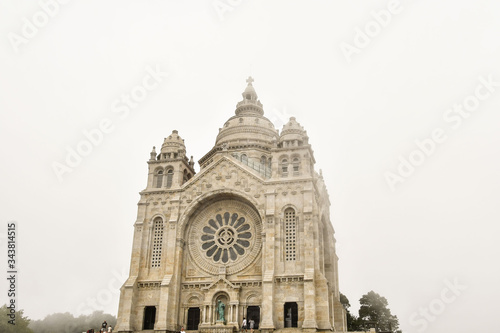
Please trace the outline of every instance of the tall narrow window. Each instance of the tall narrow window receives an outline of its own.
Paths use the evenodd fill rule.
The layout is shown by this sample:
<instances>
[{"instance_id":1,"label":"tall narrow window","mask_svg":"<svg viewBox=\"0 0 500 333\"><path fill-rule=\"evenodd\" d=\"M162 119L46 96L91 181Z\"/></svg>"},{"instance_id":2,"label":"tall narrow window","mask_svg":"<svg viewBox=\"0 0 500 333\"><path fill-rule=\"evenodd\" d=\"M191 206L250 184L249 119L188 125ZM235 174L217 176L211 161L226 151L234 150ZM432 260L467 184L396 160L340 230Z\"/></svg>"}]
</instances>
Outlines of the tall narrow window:
<instances>
[{"instance_id":1,"label":"tall narrow window","mask_svg":"<svg viewBox=\"0 0 500 333\"><path fill-rule=\"evenodd\" d=\"M162 249L163 239L163 220L159 217L154 220L153 229L152 249L151 262L151 267L156 268L160 267Z\"/></svg>"},{"instance_id":2,"label":"tall narrow window","mask_svg":"<svg viewBox=\"0 0 500 333\"><path fill-rule=\"evenodd\" d=\"M154 185L156 188L160 188L162 187L163 177L163 170L158 170L156 173L155 178Z\"/></svg>"},{"instance_id":3,"label":"tall narrow window","mask_svg":"<svg viewBox=\"0 0 500 333\"><path fill-rule=\"evenodd\" d=\"M248 158L246 154L242 154L241 157L241 162L242 162L246 164L247 164L248 160Z\"/></svg>"},{"instance_id":4,"label":"tall narrow window","mask_svg":"<svg viewBox=\"0 0 500 333\"><path fill-rule=\"evenodd\" d=\"M173 169L169 169L167 172L166 182L166 186L167 188L171 188L172 187L173 175Z\"/></svg>"},{"instance_id":5,"label":"tall narrow window","mask_svg":"<svg viewBox=\"0 0 500 333\"><path fill-rule=\"evenodd\" d=\"M283 159L281 162L282 176L287 176L288 174L288 161L287 159Z\"/></svg>"},{"instance_id":6,"label":"tall narrow window","mask_svg":"<svg viewBox=\"0 0 500 333\"><path fill-rule=\"evenodd\" d=\"M267 157L265 156L261 156L260 162L259 171L265 175L263 176L267 176Z\"/></svg>"},{"instance_id":7,"label":"tall narrow window","mask_svg":"<svg viewBox=\"0 0 500 333\"><path fill-rule=\"evenodd\" d=\"M297 228L296 223L296 217L294 209L288 207L285 211L285 252L285 261L296 261L296 232Z\"/></svg>"},{"instance_id":8,"label":"tall narrow window","mask_svg":"<svg viewBox=\"0 0 500 333\"><path fill-rule=\"evenodd\" d=\"M300 163L298 158L294 158L292 162L293 166L293 170L294 174L298 174L299 170L299 167Z\"/></svg>"}]
</instances>

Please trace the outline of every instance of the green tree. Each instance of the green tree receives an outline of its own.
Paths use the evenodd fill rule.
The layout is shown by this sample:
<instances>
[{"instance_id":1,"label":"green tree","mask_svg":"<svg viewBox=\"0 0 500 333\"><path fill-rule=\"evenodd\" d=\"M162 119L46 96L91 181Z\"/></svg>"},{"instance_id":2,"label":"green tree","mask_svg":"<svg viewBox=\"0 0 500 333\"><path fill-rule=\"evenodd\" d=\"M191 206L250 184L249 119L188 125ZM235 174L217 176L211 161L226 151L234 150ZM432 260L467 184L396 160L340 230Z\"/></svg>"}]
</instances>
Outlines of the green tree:
<instances>
[{"instance_id":1,"label":"green tree","mask_svg":"<svg viewBox=\"0 0 500 333\"><path fill-rule=\"evenodd\" d=\"M394 332L402 333L399 329L399 322L397 316L393 315L388 307L388 302L386 298L381 296L373 291L371 291L362 296L360 300L359 319L360 324L368 328L372 323L376 323L379 331Z\"/></svg>"},{"instance_id":2,"label":"green tree","mask_svg":"<svg viewBox=\"0 0 500 333\"><path fill-rule=\"evenodd\" d=\"M359 318L355 315L352 314L349 309L351 305L348 299L344 294L340 293L340 301L346 311L347 329L349 331L356 331L361 329Z\"/></svg>"},{"instance_id":3,"label":"green tree","mask_svg":"<svg viewBox=\"0 0 500 333\"><path fill-rule=\"evenodd\" d=\"M350 304L349 300L344 294L340 293L340 302L344 308L344 309L346 313L347 325L347 330L350 331L357 331L359 328L358 318L354 315L353 315L349 309L351 306L351 302Z\"/></svg>"},{"instance_id":4,"label":"green tree","mask_svg":"<svg viewBox=\"0 0 500 333\"><path fill-rule=\"evenodd\" d=\"M14 325L8 322L13 319L10 316L11 313L9 308L7 308L7 305L3 305L0 309L0 332L5 333L34 333L28 326L31 320L23 314L23 310L16 311L15 316Z\"/></svg>"}]
</instances>

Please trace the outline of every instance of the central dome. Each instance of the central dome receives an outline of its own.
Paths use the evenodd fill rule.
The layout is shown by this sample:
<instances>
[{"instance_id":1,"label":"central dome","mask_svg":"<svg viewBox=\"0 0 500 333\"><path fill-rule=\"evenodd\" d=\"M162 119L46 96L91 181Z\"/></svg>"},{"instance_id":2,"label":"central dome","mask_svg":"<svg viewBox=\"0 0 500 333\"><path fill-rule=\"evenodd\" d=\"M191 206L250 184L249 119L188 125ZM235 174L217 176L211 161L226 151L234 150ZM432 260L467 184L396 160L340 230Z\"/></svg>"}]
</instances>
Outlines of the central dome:
<instances>
[{"instance_id":1,"label":"central dome","mask_svg":"<svg viewBox=\"0 0 500 333\"><path fill-rule=\"evenodd\" d=\"M220 146L224 145L228 148L233 148L249 146L260 146L266 148L271 148L275 142L279 140L278 132L270 120L263 116L263 112L262 103L257 99L257 95L252 84L253 80L250 76L247 80L248 85L242 94L243 100L238 103L235 111L235 115L226 121L223 128L221 128L216 140L216 146Z\"/></svg>"}]
</instances>

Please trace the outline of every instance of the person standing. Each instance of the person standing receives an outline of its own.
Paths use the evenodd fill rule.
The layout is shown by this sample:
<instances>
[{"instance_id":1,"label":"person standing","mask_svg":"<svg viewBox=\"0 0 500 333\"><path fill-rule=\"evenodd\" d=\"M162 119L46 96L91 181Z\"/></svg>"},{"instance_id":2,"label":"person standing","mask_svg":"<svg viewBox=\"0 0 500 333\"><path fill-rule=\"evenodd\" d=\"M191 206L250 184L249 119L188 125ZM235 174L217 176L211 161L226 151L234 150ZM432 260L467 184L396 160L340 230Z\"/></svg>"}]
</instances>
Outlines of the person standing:
<instances>
[{"instance_id":1,"label":"person standing","mask_svg":"<svg viewBox=\"0 0 500 333\"><path fill-rule=\"evenodd\" d=\"M106 332L107 325L108 325L106 321L105 320L102 324L102 327L101 332Z\"/></svg>"},{"instance_id":2,"label":"person standing","mask_svg":"<svg viewBox=\"0 0 500 333\"><path fill-rule=\"evenodd\" d=\"M181 329L180 333L186 333L184 327L181 327Z\"/></svg>"},{"instance_id":3,"label":"person standing","mask_svg":"<svg viewBox=\"0 0 500 333\"><path fill-rule=\"evenodd\" d=\"M253 333L254 325L254 320L251 318L249 321L250 328L250 332Z\"/></svg>"},{"instance_id":4,"label":"person standing","mask_svg":"<svg viewBox=\"0 0 500 333\"><path fill-rule=\"evenodd\" d=\"M245 317L244 316L242 323L242 330L246 331L244 332L247 333L247 321Z\"/></svg>"}]
</instances>

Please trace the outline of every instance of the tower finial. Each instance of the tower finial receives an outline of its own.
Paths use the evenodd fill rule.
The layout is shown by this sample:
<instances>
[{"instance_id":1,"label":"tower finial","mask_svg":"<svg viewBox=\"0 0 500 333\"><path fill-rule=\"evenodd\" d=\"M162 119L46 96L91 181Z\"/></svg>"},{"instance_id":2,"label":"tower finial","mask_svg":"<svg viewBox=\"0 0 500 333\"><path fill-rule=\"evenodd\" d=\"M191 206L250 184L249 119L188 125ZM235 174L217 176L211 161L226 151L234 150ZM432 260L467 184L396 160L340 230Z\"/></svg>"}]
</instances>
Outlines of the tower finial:
<instances>
[{"instance_id":1,"label":"tower finial","mask_svg":"<svg viewBox=\"0 0 500 333\"><path fill-rule=\"evenodd\" d=\"M243 93L242 92L243 100L237 104L237 109L235 110L235 114L238 115L243 111L250 113L255 112L260 115L263 115L262 104L259 100L256 92L252 84L254 80L251 75L246 79L247 85ZM248 106L252 106L249 109Z\"/></svg>"}]
</instances>

